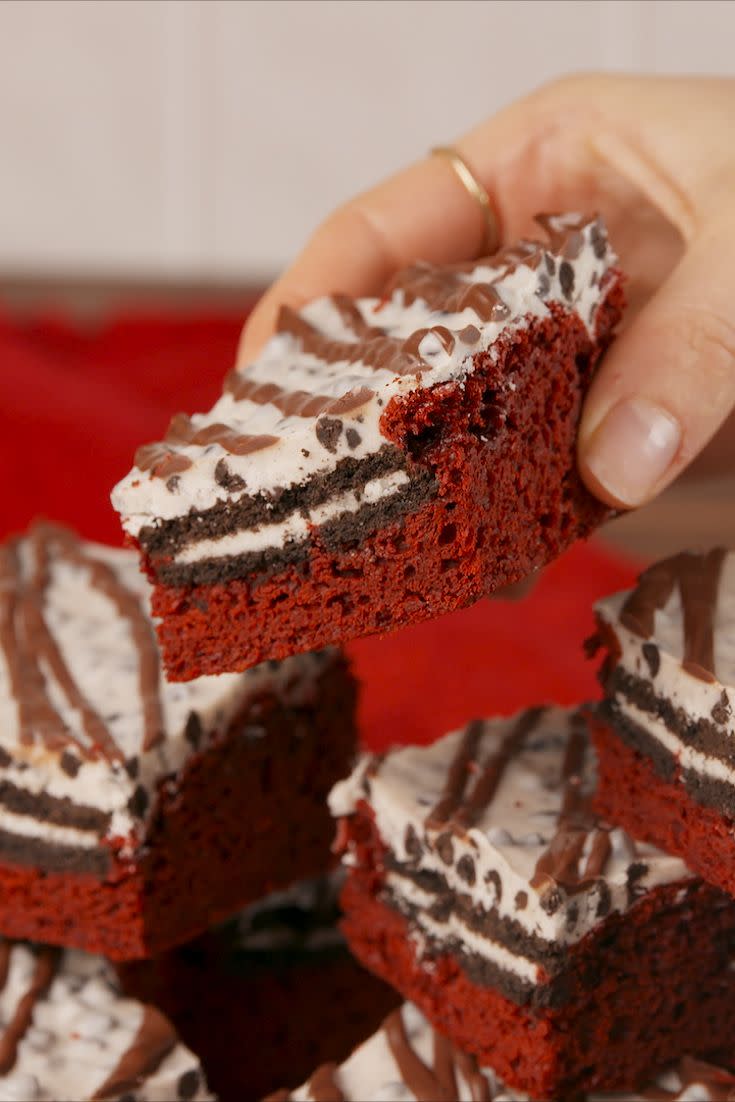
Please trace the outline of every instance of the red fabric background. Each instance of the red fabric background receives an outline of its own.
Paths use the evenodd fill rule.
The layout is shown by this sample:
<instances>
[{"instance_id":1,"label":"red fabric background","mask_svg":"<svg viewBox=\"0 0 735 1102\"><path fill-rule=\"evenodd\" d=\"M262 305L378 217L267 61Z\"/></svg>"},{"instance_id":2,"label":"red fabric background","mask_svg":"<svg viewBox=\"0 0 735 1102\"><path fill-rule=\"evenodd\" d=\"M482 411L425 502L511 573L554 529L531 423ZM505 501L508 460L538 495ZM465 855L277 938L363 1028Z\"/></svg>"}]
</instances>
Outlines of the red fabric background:
<instances>
[{"instance_id":1,"label":"red fabric background","mask_svg":"<svg viewBox=\"0 0 735 1102\"><path fill-rule=\"evenodd\" d=\"M211 313L188 317L130 314L93 329L72 326L62 319L47 317L19 322L0 315L0 408L3 412L0 457L3 535L22 528L38 514L72 524L86 537L120 543L120 528L108 500L110 486L127 471L136 445L159 437L173 411L206 409L218 394L223 375L232 363L242 316ZM388 636L357 641L349 647L364 687L361 718L364 737L375 748L396 741L428 741L473 716L508 711L539 701L573 702L596 692L593 670L582 654L581 643L592 627L590 603L605 592L630 584L636 566L593 543L576 547L547 571L532 594L522 602L489 601L442 619Z\"/></svg>"}]
</instances>

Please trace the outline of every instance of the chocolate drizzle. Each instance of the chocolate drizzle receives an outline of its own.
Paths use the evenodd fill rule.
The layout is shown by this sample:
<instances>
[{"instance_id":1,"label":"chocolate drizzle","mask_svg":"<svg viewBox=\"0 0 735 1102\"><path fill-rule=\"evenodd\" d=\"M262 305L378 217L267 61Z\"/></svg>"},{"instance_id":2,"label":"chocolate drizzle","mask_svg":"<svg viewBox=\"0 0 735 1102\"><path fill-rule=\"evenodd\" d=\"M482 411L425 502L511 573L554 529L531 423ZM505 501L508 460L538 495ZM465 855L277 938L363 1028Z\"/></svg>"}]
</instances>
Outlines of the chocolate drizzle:
<instances>
[{"instance_id":1,"label":"chocolate drizzle","mask_svg":"<svg viewBox=\"0 0 735 1102\"><path fill-rule=\"evenodd\" d=\"M278 443L278 437L271 435L239 433L223 423L212 423L197 429L186 414L178 413L171 420L165 438L167 442L179 445L195 445L204 446L214 443L218 444L231 454L240 455L250 454Z\"/></svg>"},{"instance_id":2,"label":"chocolate drizzle","mask_svg":"<svg viewBox=\"0 0 735 1102\"><path fill-rule=\"evenodd\" d=\"M153 1007L146 1005L143 1009L143 1017L137 1033L130 1047L122 1056L117 1066L93 1096L93 1102L116 1098L128 1091L135 1090L141 1083L158 1069L165 1058L177 1044L178 1039L173 1027L166 1017Z\"/></svg>"},{"instance_id":3,"label":"chocolate drizzle","mask_svg":"<svg viewBox=\"0 0 735 1102\"><path fill-rule=\"evenodd\" d=\"M78 686L46 622L44 608L52 562L65 561L87 571L91 585L107 597L130 626L131 635L139 656L139 684L144 721L143 750L152 749L164 736L158 652L151 624L137 596L123 585L115 571L105 563L85 553L79 540L65 528L38 523L31 531L27 544L32 561L31 569L22 570L17 543L0 548L0 642L5 653L12 693L18 704L20 741L27 745L40 741L50 750L63 752L71 744L82 758L89 760L100 757L109 762L122 762L123 756L106 724ZM49 695L41 662L52 672L69 705L80 715L87 742L80 740L70 730Z\"/></svg>"},{"instance_id":4,"label":"chocolate drizzle","mask_svg":"<svg viewBox=\"0 0 735 1102\"><path fill-rule=\"evenodd\" d=\"M419 1102L454 1102L458 1096L456 1072L460 1071L467 1082L473 1102L491 1102L492 1097L488 1081L479 1069L474 1057L462 1052L444 1037L433 1031L433 1067L429 1068L414 1050L407 1035L401 1009L396 1009L384 1020L383 1029L387 1042L404 1084Z\"/></svg>"},{"instance_id":5,"label":"chocolate drizzle","mask_svg":"<svg viewBox=\"0 0 735 1102\"><path fill-rule=\"evenodd\" d=\"M476 766L477 753L485 727L484 721L474 720L465 730L457 752L450 766L445 788L439 801L426 818L425 824L428 829L439 829L448 827L459 834L474 826L491 802L507 765L522 746L525 740L538 723L546 708L534 707L522 713L503 738L497 751L489 758L466 797L464 795L468 777Z\"/></svg>"},{"instance_id":6,"label":"chocolate drizzle","mask_svg":"<svg viewBox=\"0 0 735 1102\"><path fill-rule=\"evenodd\" d=\"M542 896L551 897L558 884L568 892L579 892L603 874L611 851L609 832L599 826L599 822L592 809L590 796L582 792L583 771L588 741L582 717L575 715L562 765L563 797L554 835L537 862L531 884ZM585 866L580 869L580 862L591 835L591 840Z\"/></svg>"},{"instance_id":7,"label":"chocolate drizzle","mask_svg":"<svg viewBox=\"0 0 735 1102\"><path fill-rule=\"evenodd\" d=\"M681 1083L679 1090L670 1090L656 1086L645 1089L640 1096L648 1102L674 1102L684 1097L692 1086L701 1086L707 1089L709 1102L732 1102L735 1098L735 1075L728 1070L691 1056L684 1056L676 1069Z\"/></svg>"},{"instance_id":8,"label":"chocolate drizzle","mask_svg":"<svg viewBox=\"0 0 735 1102\"><path fill-rule=\"evenodd\" d=\"M424 301L429 309L449 313L460 313L466 309L472 309L483 322L500 322L509 316L509 310L493 284L508 275L509 267L505 266L493 282L474 282L463 277L467 270L466 264L452 268L435 266L424 262L420 262L398 273L389 286L387 294L402 292L404 304L408 307L418 300Z\"/></svg>"},{"instance_id":9,"label":"chocolate drizzle","mask_svg":"<svg viewBox=\"0 0 735 1102\"><path fill-rule=\"evenodd\" d=\"M681 596L683 616L684 648L683 668L693 676L708 682L716 681L714 653L714 620L717 607L719 583L726 552L722 547L703 554L683 552L655 564L641 574L638 584L625 600L619 620L627 629L648 640L654 633L655 611L663 609L677 585Z\"/></svg>"},{"instance_id":10,"label":"chocolate drizzle","mask_svg":"<svg viewBox=\"0 0 735 1102\"><path fill-rule=\"evenodd\" d=\"M313 1073L308 1083L308 1091L314 1102L345 1102L345 1097L337 1082L335 1077L337 1070L337 1065L331 1062L322 1065Z\"/></svg>"},{"instance_id":11,"label":"chocolate drizzle","mask_svg":"<svg viewBox=\"0 0 735 1102\"><path fill-rule=\"evenodd\" d=\"M36 963L29 987L19 1000L11 1017L5 1026L0 1039L0 1075L8 1075L16 1062L18 1046L32 1022L35 1005L48 989L54 978L57 969L61 950L43 945L37 950ZM0 989L4 988L7 981L12 943L4 939L0 944Z\"/></svg>"},{"instance_id":12,"label":"chocolate drizzle","mask_svg":"<svg viewBox=\"0 0 735 1102\"><path fill-rule=\"evenodd\" d=\"M136 451L134 457L134 463L141 471L150 471L151 475L162 479L167 479L188 469L193 465L191 459L160 442L153 442L139 447Z\"/></svg>"},{"instance_id":13,"label":"chocolate drizzle","mask_svg":"<svg viewBox=\"0 0 735 1102\"><path fill-rule=\"evenodd\" d=\"M264 383L250 378L235 369L227 375L223 389L238 401L247 400L259 405L272 404L286 416L310 418L326 413L337 414L345 414L365 404L374 395L370 389L363 387L350 391L341 397L337 398L311 393L307 391L289 391L274 383Z\"/></svg>"},{"instance_id":14,"label":"chocolate drizzle","mask_svg":"<svg viewBox=\"0 0 735 1102\"><path fill-rule=\"evenodd\" d=\"M327 364L360 362L365 366L374 370L383 370L397 375L418 374L429 369L429 365L420 356L414 342L415 333L405 340L390 336L380 328L370 328L360 333L359 340L351 341L329 337L289 307L283 306L279 314L277 328L278 332L287 332L298 339L304 352L315 356ZM435 330L424 330L423 336Z\"/></svg>"}]
</instances>

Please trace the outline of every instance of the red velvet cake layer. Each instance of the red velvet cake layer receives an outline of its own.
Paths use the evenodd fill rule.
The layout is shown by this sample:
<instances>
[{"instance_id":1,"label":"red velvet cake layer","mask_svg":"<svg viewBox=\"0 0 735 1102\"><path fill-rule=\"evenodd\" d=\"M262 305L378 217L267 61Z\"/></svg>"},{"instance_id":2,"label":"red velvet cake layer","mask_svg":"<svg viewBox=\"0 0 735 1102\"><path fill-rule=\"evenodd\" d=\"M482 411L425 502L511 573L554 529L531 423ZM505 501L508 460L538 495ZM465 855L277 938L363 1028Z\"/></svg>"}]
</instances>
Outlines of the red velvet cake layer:
<instances>
[{"instance_id":1,"label":"red velvet cake layer","mask_svg":"<svg viewBox=\"0 0 735 1102\"><path fill-rule=\"evenodd\" d=\"M702 806L691 797L676 775L665 779L656 768L652 759L639 752L620 737L619 728L597 716L590 722L600 765L600 779L594 803L601 816L624 827L632 836L652 843L685 859L689 867L710 883L735 896L735 820L713 808Z\"/></svg>"},{"instance_id":2,"label":"red velvet cake layer","mask_svg":"<svg viewBox=\"0 0 735 1102\"><path fill-rule=\"evenodd\" d=\"M615 286L598 312L595 343L578 317L553 306L547 319L532 323L478 358L474 372L466 379L391 401L382 418L383 432L407 454L411 469L430 473L433 490L427 500L405 515L368 524L344 541L327 541L319 531L312 532L308 558L271 573L190 586L156 584L156 565L147 559L153 587L153 611L160 618L159 635L169 676L176 680L251 666L258 662L423 620L463 607L525 576L561 554L573 541L590 533L608 513L586 490L576 472L575 439L582 399L598 360L621 314L622 292Z\"/></svg>"},{"instance_id":3,"label":"red velvet cake layer","mask_svg":"<svg viewBox=\"0 0 735 1102\"><path fill-rule=\"evenodd\" d=\"M144 843L131 853L124 840L110 846L109 867L103 876L73 870L47 870L31 864L0 862L0 928L5 935L86 949L119 960L150 956L191 938L246 903L295 880L321 873L328 863L333 827L324 801L331 786L349 767L355 751L354 710L355 686L342 659L335 659L316 681L310 701L290 706L269 693L250 701L221 738L190 758L179 775L161 783Z\"/></svg>"},{"instance_id":4,"label":"red velvet cake layer","mask_svg":"<svg viewBox=\"0 0 735 1102\"><path fill-rule=\"evenodd\" d=\"M492 1067L504 1081L538 1099L568 1097L585 1090L632 1088L649 1081L653 1072L678 1058L682 1051L700 1053L735 1043L735 974L729 966L735 951L735 910L718 892L701 882L667 885L651 892L626 915L613 915L569 953L564 975L554 983L565 995L556 1007L520 1005L493 988L473 982L455 954L419 951L406 918L384 902L374 880L358 871L350 874L342 899L346 915L342 925L353 953L368 968L411 1000L454 1045L474 1055L482 1066ZM692 940L692 929L707 930L707 936Z\"/></svg>"}]
</instances>

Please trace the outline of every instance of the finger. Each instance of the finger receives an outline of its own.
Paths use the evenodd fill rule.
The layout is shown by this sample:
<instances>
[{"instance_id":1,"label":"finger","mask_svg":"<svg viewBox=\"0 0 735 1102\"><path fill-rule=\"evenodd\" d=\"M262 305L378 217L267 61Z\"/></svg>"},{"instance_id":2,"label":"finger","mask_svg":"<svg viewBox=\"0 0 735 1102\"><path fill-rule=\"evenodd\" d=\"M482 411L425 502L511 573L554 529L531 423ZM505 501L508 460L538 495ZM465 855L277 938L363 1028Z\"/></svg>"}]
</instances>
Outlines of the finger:
<instances>
[{"instance_id":1,"label":"finger","mask_svg":"<svg viewBox=\"0 0 735 1102\"><path fill-rule=\"evenodd\" d=\"M588 394L580 427L578 448L580 472L591 491L613 506L632 507L647 502L674 479L714 435L735 404L735 223L700 230L675 272L639 315L635 325L622 335L610 351Z\"/></svg>"},{"instance_id":2,"label":"finger","mask_svg":"<svg viewBox=\"0 0 735 1102\"><path fill-rule=\"evenodd\" d=\"M318 229L296 261L259 301L242 336L238 362L251 360L272 331L279 307L285 302L296 308L316 297L338 291L356 296L378 293L392 273L419 258L435 263L447 263L479 255L488 228L480 205L466 191L445 158L428 157L340 207ZM532 214L545 207L552 180L578 178L582 166L569 164L569 157L591 161L595 153L581 142L576 148L551 138L571 126L568 114L562 122L555 104L563 88L546 88L517 103L460 139L455 145L490 194L504 238L512 239L532 229ZM520 174L524 186L517 187Z\"/></svg>"}]
</instances>

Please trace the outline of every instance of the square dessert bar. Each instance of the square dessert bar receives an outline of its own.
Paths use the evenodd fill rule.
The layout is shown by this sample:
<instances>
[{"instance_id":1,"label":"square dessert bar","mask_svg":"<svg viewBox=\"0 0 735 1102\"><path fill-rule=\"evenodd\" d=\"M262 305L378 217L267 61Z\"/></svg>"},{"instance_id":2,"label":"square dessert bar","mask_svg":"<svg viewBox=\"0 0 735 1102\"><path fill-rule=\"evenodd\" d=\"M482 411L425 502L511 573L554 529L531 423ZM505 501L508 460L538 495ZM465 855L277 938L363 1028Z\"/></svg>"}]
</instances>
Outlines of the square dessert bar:
<instances>
[{"instance_id":1,"label":"square dessert bar","mask_svg":"<svg viewBox=\"0 0 735 1102\"><path fill-rule=\"evenodd\" d=\"M313 1102L326 1099L344 1102L441 1102L529 1102L529 1095L507 1086L492 1069L479 1067L474 1057L457 1048L433 1027L413 1004L406 1003L387 1017L380 1029L361 1045L338 1067L334 1061L320 1066L306 1083L292 1092L283 1090L272 1095L265 1102ZM587 1102L718 1102L735 1097L735 1075L730 1068L684 1056L679 1062L645 1083L638 1092L588 1095Z\"/></svg>"},{"instance_id":2,"label":"square dessert bar","mask_svg":"<svg viewBox=\"0 0 735 1102\"><path fill-rule=\"evenodd\" d=\"M356 748L353 719L355 685L339 652L329 650L255 668L245 674L203 678L185 685L169 685L162 676L153 626L147 611L148 586L132 553L83 542L62 528L38 524L27 536L0 547L0 933L86 949L119 959L147 956L189 938L271 890L326 869L333 826L324 802L330 786L350 768Z\"/></svg>"},{"instance_id":3,"label":"square dessert bar","mask_svg":"<svg viewBox=\"0 0 735 1102\"><path fill-rule=\"evenodd\" d=\"M603 814L620 823L635 837L647 839L680 856L703 878L735 896L735 568L735 554L718 549L704 554L682 553L646 569L634 590L609 597L596 605L598 633L591 642L591 650L601 646L605 654L600 676L606 698L596 709L593 729L600 762L600 781L597 804Z\"/></svg>"},{"instance_id":4,"label":"square dessert bar","mask_svg":"<svg viewBox=\"0 0 735 1102\"><path fill-rule=\"evenodd\" d=\"M593 812L594 756L581 714L554 708L533 708L513 718L477 721L427 747L409 747L362 760L351 777L336 786L330 797L333 813L341 818L337 841L350 871L342 898L346 916L342 927L357 958L414 1002L447 1038L534 1099L568 1097L581 1090L630 1088L687 1051L700 1053L735 1041L735 972L729 967L735 947L735 902L692 875L682 861L601 822Z\"/></svg>"},{"instance_id":5,"label":"square dessert bar","mask_svg":"<svg viewBox=\"0 0 735 1102\"><path fill-rule=\"evenodd\" d=\"M302 882L282 892L274 893L193 941L154 960L134 962L118 967L125 991L159 1007L172 1020L181 1038L197 1053L220 1102L237 1102L258 1098L285 1083L298 1083L325 1059L344 1059L401 1000L393 990L361 967L350 954L337 925L340 914L337 900L341 877L333 876Z\"/></svg>"},{"instance_id":6,"label":"square dessert bar","mask_svg":"<svg viewBox=\"0 0 735 1102\"><path fill-rule=\"evenodd\" d=\"M382 298L351 299L338 295L316 301L299 313L283 308L275 334L255 362L228 375L222 397L207 414L174 416L164 441L139 448L133 469L113 491L113 503L154 584L153 601L167 671L173 680L247 668L255 663L410 624L469 604L549 561L606 517L606 509L586 491L576 471L575 441L581 402L622 310L621 282L603 225L597 218L569 215L542 218L546 241L524 241L488 259L438 269L422 262L397 274Z\"/></svg>"},{"instance_id":7,"label":"square dessert bar","mask_svg":"<svg viewBox=\"0 0 735 1102\"><path fill-rule=\"evenodd\" d=\"M67 951L0 939L0 1098L11 1102L50 1102L54 1100L117 1100L123 1102L206 1102L215 1098L209 1091L198 1059L180 1041L172 1025L159 1010L123 996L111 966L101 958L73 950Z\"/></svg>"}]
</instances>

